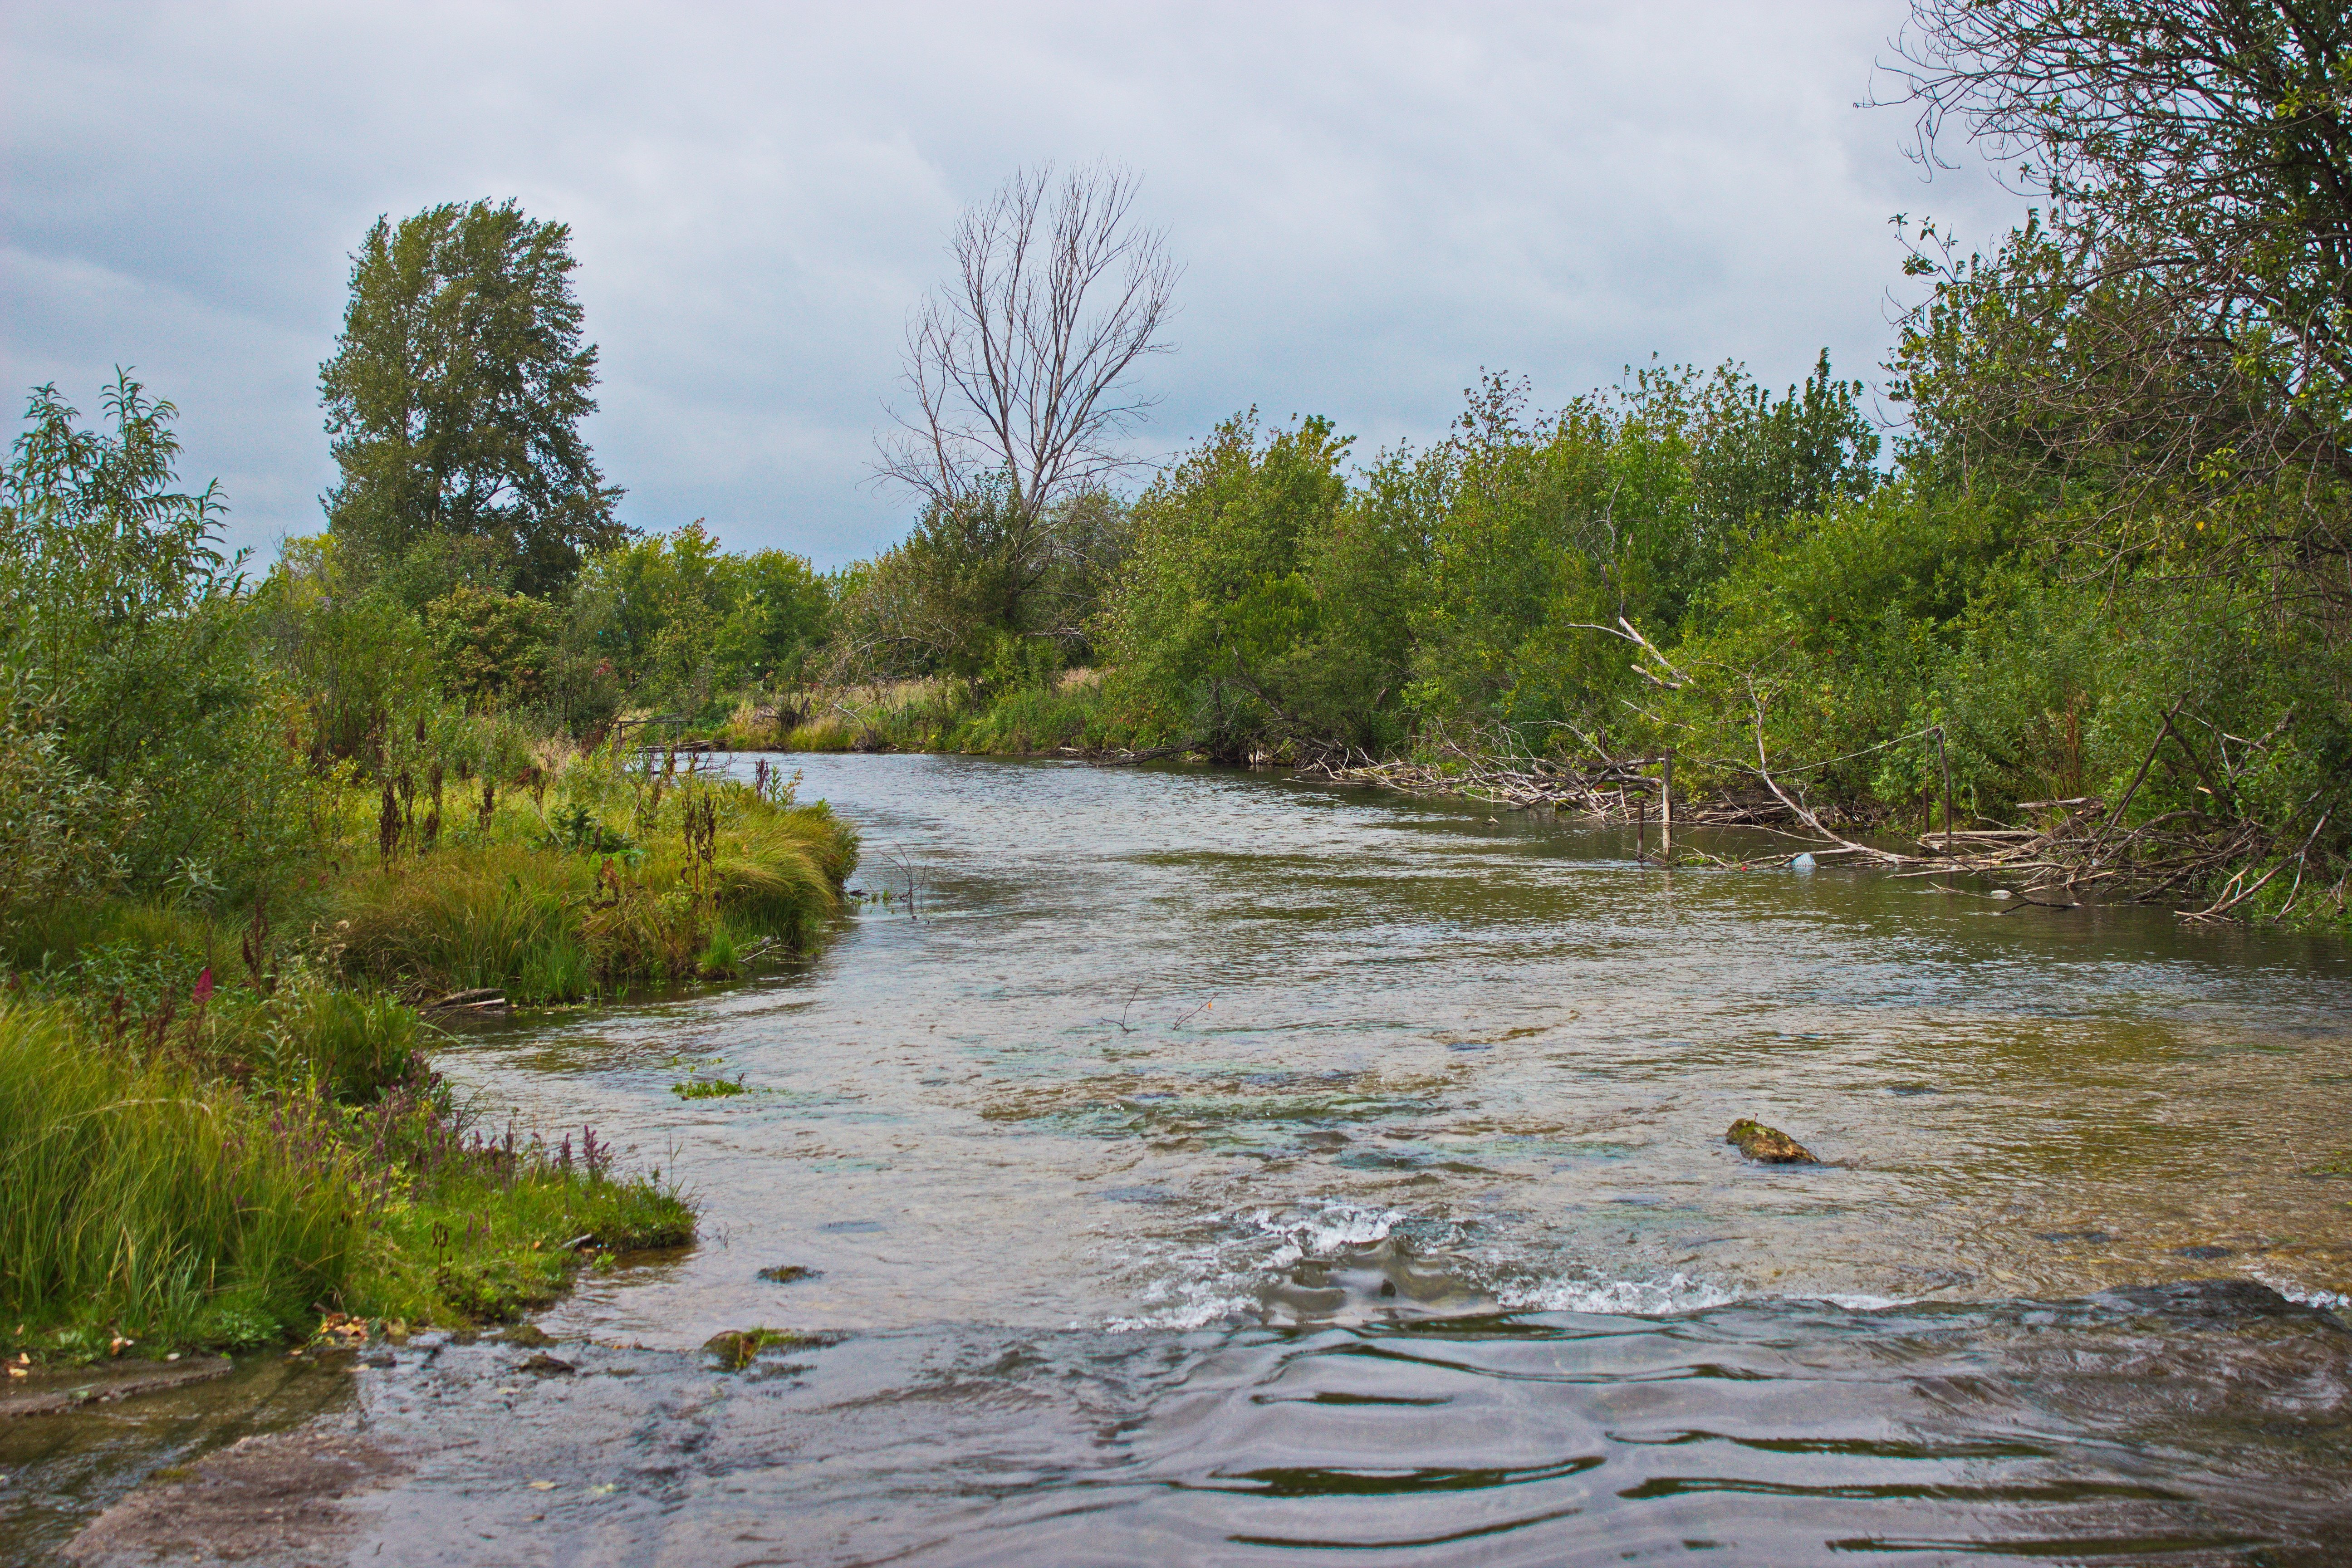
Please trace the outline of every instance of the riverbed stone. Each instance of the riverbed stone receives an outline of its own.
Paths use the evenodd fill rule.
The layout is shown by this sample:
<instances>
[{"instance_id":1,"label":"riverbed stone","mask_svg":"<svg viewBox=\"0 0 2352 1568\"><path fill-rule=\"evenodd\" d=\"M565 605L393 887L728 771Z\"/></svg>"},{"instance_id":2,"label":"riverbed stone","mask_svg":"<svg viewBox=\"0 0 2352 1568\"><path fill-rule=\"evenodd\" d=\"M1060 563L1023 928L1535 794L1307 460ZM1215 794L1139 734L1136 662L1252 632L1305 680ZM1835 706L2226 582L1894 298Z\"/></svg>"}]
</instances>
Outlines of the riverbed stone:
<instances>
[{"instance_id":1,"label":"riverbed stone","mask_svg":"<svg viewBox=\"0 0 2352 1568\"><path fill-rule=\"evenodd\" d=\"M722 1332L707 1341L701 1349L718 1358L722 1369L740 1372L751 1366L761 1352L772 1349L792 1350L824 1349L838 1342L839 1335L824 1331L806 1331L756 1327Z\"/></svg>"},{"instance_id":2,"label":"riverbed stone","mask_svg":"<svg viewBox=\"0 0 2352 1568\"><path fill-rule=\"evenodd\" d=\"M1744 1117L1735 1121L1727 1133L1726 1142L1738 1147L1742 1154L1750 1160L1765 1163L1817 1163L1815 1156L1785 1132Z\"/></svg>"}]
</instances>

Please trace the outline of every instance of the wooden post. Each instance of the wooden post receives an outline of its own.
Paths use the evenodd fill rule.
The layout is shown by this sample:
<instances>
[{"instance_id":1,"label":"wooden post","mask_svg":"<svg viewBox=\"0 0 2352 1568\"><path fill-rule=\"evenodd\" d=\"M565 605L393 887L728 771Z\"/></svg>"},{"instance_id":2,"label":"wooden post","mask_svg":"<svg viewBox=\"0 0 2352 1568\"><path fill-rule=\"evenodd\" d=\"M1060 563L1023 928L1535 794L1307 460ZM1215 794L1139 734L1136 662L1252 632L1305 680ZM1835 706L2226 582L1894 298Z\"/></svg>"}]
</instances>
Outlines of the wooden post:
<instances>
[{"instance_id":1,"label":"wooden post","mask_svg":"<svg viewBox=\"0 0 2352 1568\"><path fill-rule=\"evenodd\" d=\"M1952 797L1950 775L1944 728L1939 725L1937 731L1939 763L1942 773L1943 792L1944 849L1948 858L1952 856Z\"/></svg>"},{"instance_id":2,"label":"wooden post","mask_svg":"<svg viewBox=\"0 0 2352 1568\"><path fill-rule=\"evenodd\" d=\"M1646 792L1637 792L1636 798L1637 818L1637 865L1646 866L1645 833L1646 822Z\"/></svg>"},{"instance_id":3,"label":"wooden post","mask_svg":"<svg viewBox=\"0 0 2352 1568\"><path fill-rule=\"evenodd\" d=\"M1674 752L1669 747L1663 755L1661 857L1663 861L1670 864L1672 857L1672 797Z\"/></svg>"}]
</instances>

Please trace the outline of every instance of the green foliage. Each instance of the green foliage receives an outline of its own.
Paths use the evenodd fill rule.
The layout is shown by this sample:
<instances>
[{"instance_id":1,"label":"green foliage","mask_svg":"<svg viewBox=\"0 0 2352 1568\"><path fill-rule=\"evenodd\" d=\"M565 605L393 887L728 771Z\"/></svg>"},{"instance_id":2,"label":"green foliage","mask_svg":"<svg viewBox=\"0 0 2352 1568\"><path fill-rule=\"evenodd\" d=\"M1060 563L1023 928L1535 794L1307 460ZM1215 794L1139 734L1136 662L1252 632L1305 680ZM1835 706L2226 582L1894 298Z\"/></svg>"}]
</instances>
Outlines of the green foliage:
<instances>
[{"instance_id":1,"label":"green foliage","mask_svg":"<svg viewBox=\"0 0 2352 1568\"><path fill-rule=\"evenodd\" d=\"M444 689L480 708L498 709L536 703L545 695L550 666L562 635L563 616L560 606L527 595L462 585L425 605L421 617L425 634L436 647Z\"/></svg>"},{"instance_id":2,"label":"green foliage","mask_svg":"<svg viewBox=\"0 0 2352 1568\"><path fill-rule=\"evenodd\" d=\"M128 878L123 847L138 822L138 806L73 764L48 713L18 699L12 690L0 712L0 936L37 913L54 910L66 901L95 900L111 891Z\"/></svg>"},{"instance_id":3,"label":"green foliage","mask_svg":"<svg viewBox=\"0 0 2352 1568\"><path fill-rule=\"evenodd\" d=\"M1046 682L1089 652L1090 624L1127 550L1131 521L1125 510L1103 491L1086 490L1032 513L1002 484L982 485L929 506L906 541L839 578L830 672L836 679L884 679L942 676L990 693Z\"/></svg>"},{"instance_id":4,"label":"green foliage","mask_svg":"<svg viewBox=\"0 0 2352 1568\"><path fill-rule=\"evenodd\" d=\"M2340 326L2352 268L2341 238L2352 218L2352 184L2337 106L2352 56L2340 15L2267 4L2184 8L2160 0L1922 0L1907 47L1914 95L1931 108L1921 129L1964 125L2051 201L1990 260L1914 256L1918 271L1940 277L1935 294L1906 324L1904 355L1931 437L1950 463L2035 467L2144 501L2168 495L2171 506L2264 490L2276 515L2271 532L2303 545L2278 557L2314 568L2318 589L2343 588L2334 566L2352 537L2340 483L2352 398L2352 358Z\"/></svg>"},{"instance_id":5,"label":"green foliage","mask_svg":"<svg viewBox=\"0 0 2352 1568\"><path fill-rule=\"evenodd\" d=\"M320 367L320 387L341 480L327 499L333 531L380 570L404 563L417 543L440 535L487 542L515 589L542 595L570 580L584 553L616 542L625 533L612 511L622 492L605 484L577 426L593 411L596 348L584 343L567 226L527 218L514 202L437 205L396 225L379 217L353 258L349 304L335 355Z\"/></svg>"},{"instance_id":6,"label":"green foliage","mask_svg":"<svg viewBox=\"0 0 2352 1568\"><path fill-rule=\"evenodd\" d=\"M1719 760L1714 779L1727 784L1763 755L1783 765L1810 769L1793 776L1807 795L1849 805L1916 803L1934 753L1920 741L1889 756L1870 748L1937 721L1964 627L1961 616L2002 561L2006 540L2000 517L1946 492L1898 483L1813 517L1795 517L1771 531L1707 592L1692 620L1696 629L1670 655L1687 684L1642 699L1650 717L1625 732L1644 746L1675 745L1693 765L1685 776L1699 784L1708 759Z\"/></svg>"},{"instance_id":7,"label":"green foliage","mask_svg":"<svg viewBox=\"0 0 2352 1568\"><path fill-rule=\"evenodd\" d=\"M691 1100L740 1096L748 1092L740 1076L737 1079L693 1078L673 1084L671 1092L682 1100Z\"/></svg>"},{"instance_id":8,"label":"green foliage","mask_svg":"<svg viewBox=\"0 0 2352 1568\"><path fill-rule=\"evenodd\" d=\"M1185 735L1210 755L1236 758L1257 747L1385 751L1402 743L1415 721L1518 725L1544 744L1555 724L1598 733L1618 726L1632 678L1624 645L1629 626L1672 641L1711 585L1782 518L1870 490L1878 440L1857 408L1858 385L1832 380L1825 356L1805 384L1775 399L1737 370L1644 369L1622 390L1579 400L1553 417L1529 417L1524 386L1489 377L1450 439L1428 452L1383 454L1351 486L1339 469L1348 447L1320 419L1261 437L1252 416L1229 421L1137 502L1135 541L1104 634L1122 683L1138 697L1144 727Z\"/></svg>"},{"instance_id":9,"label":"green foliage","mask_svg":"<svg viewBox=\"0 0 2352 1568\"><path fill-rule=\"evenodd\" d=\"M1339 468L1349 445L1321 417L1261 436L1254 412L1231 418L1155 483L1137 505L1134 540L1105 640L1124 676L1150 697L1166 724L1182 727L1212 757L1239 759L1255 737L1270 732L1297 734L1322 715L1301 710L1302 688L1311 684L1321 625L1317 594L1307 572L1318 546L1328 537L1348 488Z\"/></svg>"},{"instance_id":10,"label":"green foliage","mask_svg":"<svg viewBox=\"0 0 2352 1568\"><path fill-rule=\"evenodd\" d=\"M715 700L748 685L797 681L826 634L831 601L826 582L801 557L772 550L740 555L724 552L698 521L671 533L638 539L593 557L575 591L571 614L584 650L592 650L643 703L702 717Z\"/></svg>"},{"instance_id":11,"label":"green foliage","mask_svg":"<svg viewBox=\"0 0 2352 1568\"><path fill-rule=\"evenodd\" d=\"M279 560L256 594L252 613L271 660L303 698L310 765L321 772L336 760L355 760L372 766L382 759L392 730L431 705L436 683L433 643L414 616L395 600L366 584L352 567L350 547L331 534L287 541Z\"/></svg>"},{"instance_id":12,"label":"green foliage","mask_svg":"<svg viewBox=\"0 0 2352 1568\"><path fill-rule=\"evenodd\" d=\"M1857 407L1859 384L1832 381L1825 354L1805 384L1775 400L1728 364L1706 376L1690 368L1644 368L1626 388L1578 400L1551 419L1528 419L1522 390L1494 377L1475 396L1453 442L1423 458L1412 482L1392 488L1419 500L1429 555L1414 618L1412 704L1423 712L1538 729L1560 722L1599 737L1618 727L1629 689L1626 632L1672 640L1704 595L1762 532L1794 512L1870 489L1877 439Z\"/></svg>"},{"instance_id":13,"label":"green foliage","mask_svg":"<svg viewBox=\"0 0 2352 1568\"><path fill-rule=\"evenodd\" d=\"M119 883L149 891L171 888L199 904L239 892L300 848L299 819L288 808L299 783L299 761L285 742L289 696L257 659L238 565L216 546L221 504L214 488L193 494L173 489L179 445L169 426L175 410L122 374L104 399L111 430L85 430L52 386L36 389L0 487L0 661L7 681L0 734L0 811L12 836L0 849L27 868L9 889L12 905Z\"/></svg>"}]
</instances>

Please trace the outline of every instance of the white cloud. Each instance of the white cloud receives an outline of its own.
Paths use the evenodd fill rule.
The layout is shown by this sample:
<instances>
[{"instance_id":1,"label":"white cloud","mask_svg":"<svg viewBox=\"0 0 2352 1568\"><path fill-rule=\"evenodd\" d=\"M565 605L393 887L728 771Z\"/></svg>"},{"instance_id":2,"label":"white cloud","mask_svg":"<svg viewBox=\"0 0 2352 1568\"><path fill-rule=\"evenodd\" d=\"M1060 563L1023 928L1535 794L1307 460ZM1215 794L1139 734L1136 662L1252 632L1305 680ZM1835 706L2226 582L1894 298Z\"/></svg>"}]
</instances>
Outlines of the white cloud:
<instances>
[{"instance_id":1,"label":"white cloud","mask_svg":"<svg viewBox=\"0 0 2352 1568\"><path fill-rule=\"evenodd\" d=\"M941 233L956 209L1024 163L1111 158L1145 174L1144 210L1187 263L1174 358L1155 363L1154 449L1172 448L1238 406L1329 414L1373 445L1440 432L1481 365L1530 374L1549 403L1608 380L1629 360L1743 358L1769 381L1793 380L1824 343L1846 373L1869 371L1887 343L1885 292L1900 281L1888 214L1933 209L1972 236L2002 227L2016 207L1979 174L1923 189L1898 151L1909 123L1897 110L1854 110L1901 0L1802 5L1499 5L230 6L19 7L5 24L5 376L17 385L55 377L88 406L112 363L131 363L182 405L193 470L223 478L247 543L318 526L313 496L332 480L313 384L339 321L348 254L372 218L446 199L508 195L574 226L581 288L606 374L592 437L640 527L704 517L733 545L784 544L828 564L868 552L901 530L905 504L861 483L908 310L940 270Z\"/></svg>"}]
</instances>

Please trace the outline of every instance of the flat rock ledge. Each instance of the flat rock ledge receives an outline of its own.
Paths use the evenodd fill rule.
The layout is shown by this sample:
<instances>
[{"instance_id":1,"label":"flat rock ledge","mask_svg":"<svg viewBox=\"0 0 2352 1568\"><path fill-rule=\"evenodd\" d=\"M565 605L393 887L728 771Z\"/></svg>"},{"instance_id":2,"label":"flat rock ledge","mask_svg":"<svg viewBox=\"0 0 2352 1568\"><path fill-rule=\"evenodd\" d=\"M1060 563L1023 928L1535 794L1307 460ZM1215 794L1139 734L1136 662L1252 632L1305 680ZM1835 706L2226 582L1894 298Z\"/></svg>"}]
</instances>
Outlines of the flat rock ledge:
<instances>
[{"instance_id":1,"label":"flat rock ledge","mask_svg":"<svg viewBox=\"0 0 2352 1568\"><path fill-rule=\"evenodd\" d=\"M20 1377L12 1376L0 1390L0 1420L66 1413L89 1405L119 1402L226 1375L235 1366L226 1357L191 1357L176 1363L133 1361L105 1363L89 1367L56 1370L43 1367Z\"/></svg>"},{"instance_id":2,"label":"flat rock ledge","mask_svg":"<svg viewBox=\"0 0 2352 1568\"><path fill-rule=\"evenodd\" d=\"M65 1561L82 1568L232 1562L275 1565L341 1564L364 1521L346 1506L347 1500L391 1480L405 1468L394 1456L356 1435L308 1428L247 1437L184 1470L160 1472L89 1525L63 1548Z\"/></svg>"}]
</instances>

